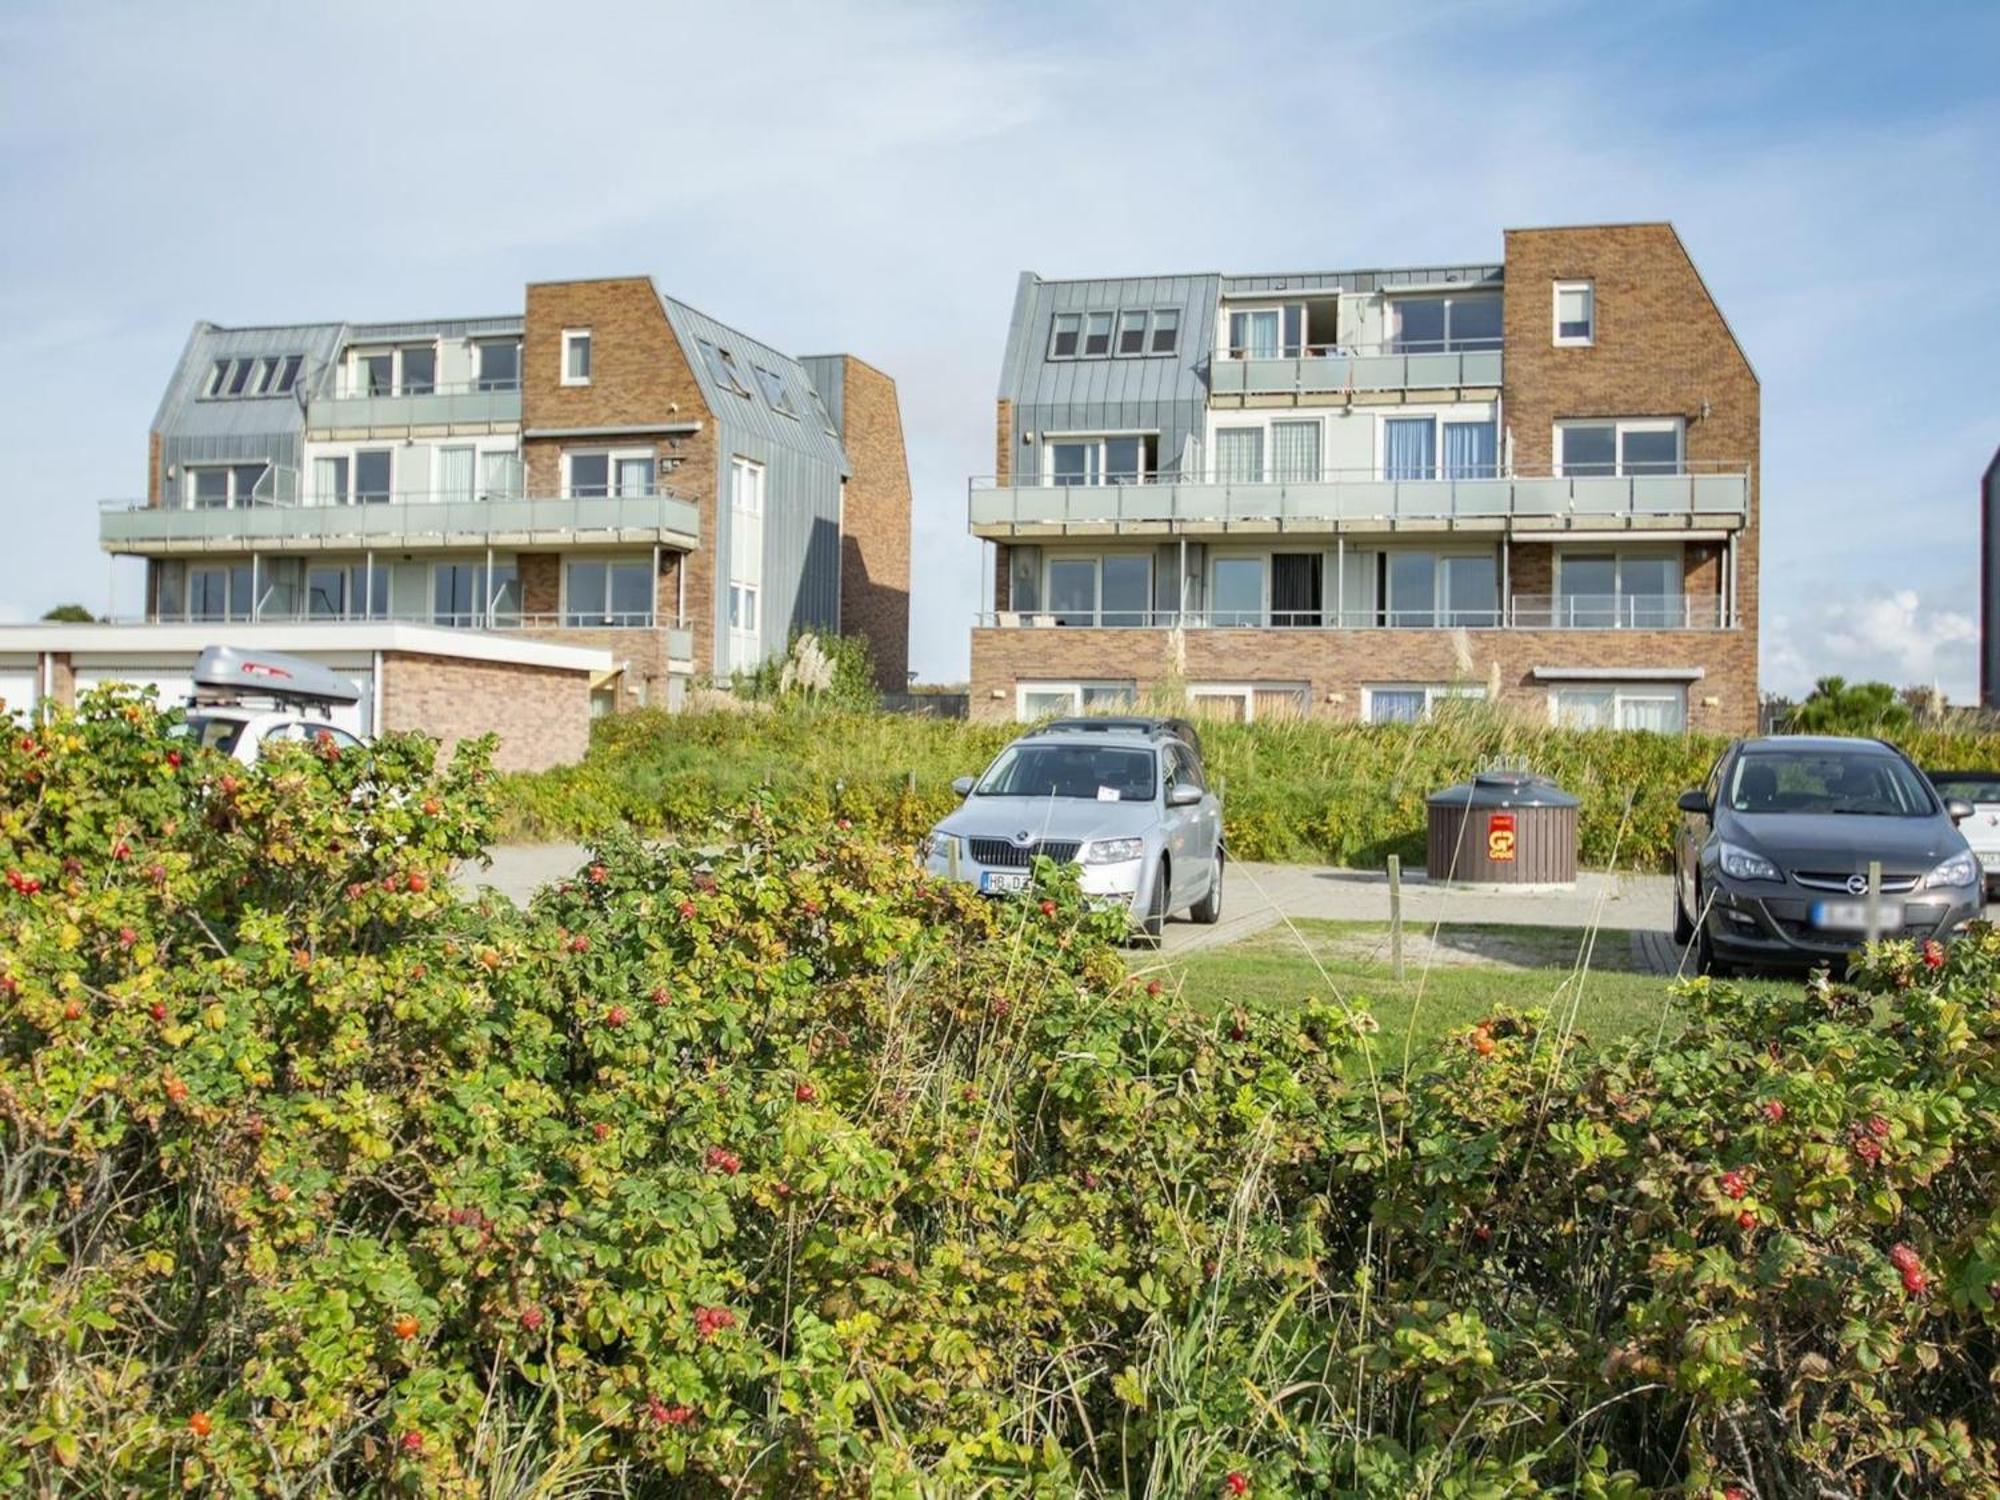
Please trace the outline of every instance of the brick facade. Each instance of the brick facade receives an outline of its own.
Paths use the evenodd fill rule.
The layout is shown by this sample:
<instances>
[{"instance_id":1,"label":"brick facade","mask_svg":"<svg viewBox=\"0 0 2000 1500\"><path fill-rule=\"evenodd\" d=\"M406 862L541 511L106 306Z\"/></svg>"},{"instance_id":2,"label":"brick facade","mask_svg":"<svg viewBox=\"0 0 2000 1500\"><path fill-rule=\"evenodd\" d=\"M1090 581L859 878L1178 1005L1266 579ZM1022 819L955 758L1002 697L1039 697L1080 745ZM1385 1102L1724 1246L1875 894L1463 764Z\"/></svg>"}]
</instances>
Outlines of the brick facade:
<instances>
[{"instance_id":1,"label":"brick facade","mask_svg":"<svg viewBox=\"0 0 2000 1500\"><path fill-rule=\"evenodd\" d=\"M980 719L1012 719L1016 712L1016 686L1019 681L1133 680L1142 696L1196 683L1307 684L1313 714L1342 721L1360 718L1364 685L1465 683L1485 686L1495 703L1535 722L1548 722L1550 684L1533 676L1536 667L1700 668L1703 676L1687 685L1688 725L1695 731L1737 732L1755 719L1756 663L1742 632L1439 630L1324 631L1320 630L1110 630L1052 627L974 630L972 639L971 714Z\"/></svg>"},{"instance_id":2,"label":"brick facade","mask_svg":"<svg viewBox=\"0 0 2000 1500\"><path fill-rule=\"evenodd\" d=\"M565 447L651 448L663 487L697 507L702 545L662 569L654 587L657 618L673 619L680 605L679 568L687 568L685 608L691 626L696 675L706 675L713 662L717 456L714 424L702 391L649 277L538 283L527 287L522 362L522 454L531 496L561 494L561 453ZM631 672L660 678L658 693L635 682L621 684L619 708L664 700L664 637L647 646L648 631L595 632L558 629L534 632L543 638L581 645L601 645L632 661ZM559 558L536 559L537 589L530 595L528 557L521 559L524 612L554 612L559 591ZM624 438L528 438L528 431L657 426L675 423L701 423L698 433ZM589 385L562 385L563 331L590 329L592 373Z\"/></svg>"},{"instance_id":3,"label":"brick facade","mask_svg":"<svg viewBox=\"0 0 2000 1500\"><path fill-rule=\"evenodd\" d=\"M842 441L852 470L843 490L840 598L840 631L868 638L876 665L877 685L887 692L906 689L908 669L912 495L896 386L891 377L851 356L842 356Z\"/></svg>"},{"instance_id":4,"label":"brick facade","mask_svg":"<svg viewBox=\"0 0 2000 1500\"><path fill-rule=\"evenodd\" d=\"M477 736L499 726L501 736L494 763L501 770L537 770L580 760L589 744L589 674L575 670L394 652L383 653L381 685L382 730L420 730L441 740L440 755L448 755L458 739Z\"/></svg>"}]
</instances>

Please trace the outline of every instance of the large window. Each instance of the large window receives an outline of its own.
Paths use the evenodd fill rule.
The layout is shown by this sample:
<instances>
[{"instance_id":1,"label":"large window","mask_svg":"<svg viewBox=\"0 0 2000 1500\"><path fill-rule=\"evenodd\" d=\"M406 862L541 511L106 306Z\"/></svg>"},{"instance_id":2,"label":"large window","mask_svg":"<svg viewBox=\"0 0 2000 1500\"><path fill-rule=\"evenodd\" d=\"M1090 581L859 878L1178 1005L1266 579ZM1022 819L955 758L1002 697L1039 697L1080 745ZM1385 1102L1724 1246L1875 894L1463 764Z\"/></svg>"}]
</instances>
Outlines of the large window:
<instances>
[{"instance_id":1,"label":"large window","mask_svg":"<svg viewBox=\"0 0 2000 1500\"><path fill-rule=\"evenodd\" d=\"M1557 469L1564 476L1591 477L1675 474L1682 468L1683 424L1680 418L1632 418L1564 421L1555 426Z\"/></svg>"},{"instance_id":2,"label":"large window","mask_svg":"<svg viewBox=\"0 0 2000 1500\"><path fill-rule=\"evenodd\" d=\"M1281 306L1231 308L1227 314L1226 357L1239 360L1300 357L1305 351L1306 308L1302 303L1289 303Z\"/></svg>"},{"instance_id":3,"label":"large window","mask_svg":"<svg viewBox=\"0 0 2000 1500\"><path fill-rule=\"evenodd\" d=\"M1566 727L1681 732L1686 725L1686 695L1683 686L1652 683L1592 683L1555 687L1550 696L1553 722Z\"/></svg>"},{"instance_id":4,"label":"large window","mask_svg":"<svg viewBox=\"0 0 2000 1500\"><path fill-rule=\"evenodd\" d=\"M1260 627L1266 622L1265 588L1266 562L1262 556L1216 558L1212 564L1210 586L1212 623L1217 626L1234 627Z\"/></svg>"},{"instance_id":5,"label":"large window","mask_svg":"<svg viewBox=\"0 0 2000 1500\"><path fill-rule=\"evenodd\" d=\"M514 391L520 388L520 344L517 339L482 341L475 346L477 389L484 391Z\"/></svg>"},{"instance_id":6,"label":"large window","mask_svg":"<svg viewBox=\"0 0 2000 1500\"><path fill-rule=\"evenodd\" d=\"M1322 479L1321 456L1322 424L1316 420L1274 421L1271 426L1271 447L1275 480L1281 482L1312 482Z\"/></svg>"},{"instance_id":7,"label":"large window","mask_svg":"<svg viewBox=\"0 0 2000 1500\"><path fill-rule=\"evenodd\" d=\"M515 563L495 563L490 579L483 563L434 563L432 623L445 626L480 627L491 621L497 625L518 625L520 609L518 576Z\"/></svg>"},{"instance_id":8,"label":"large window","mask_svg":"<svg viewBox=\"0 0 2000 1500\"><path fill-rule=\"evenodd\" d=\"M1215 479L1223 483L1257 483L1264 479L1264 447L1265 433L1263 427L1226 427L1217 429L1215 435Z\"/></svg>"},{"instance_id":9,"label":"large window","mask_svg":"<svg viewBox=\"0 0 2000 1500\"><path fill-rule=\"evenodd\" d=\"M1553 284L1553 342L1559 346L1586 346L1594 343L1594 284L1587 280L1558 281Z\"/></svg>"},{"instance_id":10,"label":"large window","mask_svg":"<svg viewBox=\"0 0 2000 1500\"><path fill-rule=\"evenodd\" d=\"M1500 349L1502 341L1501 298L1493 293L1460 295L1399 295L1391 298L1392 352L1400 354Z\"/></svg>"},{"instance_id":11,"label":"large window","mask_svg":"<svg viewBox=\"0 0 2000 1500\"><path fill-rule=\"evenodd\" d=\"M1386 419L1382 424L1382 474L1386 480L1428 480L1436 477L1436 420L1432 417Z\"/></svg>"},{"instance_id":12,"label":"large window","mask_svg":"<svg viewBox=\"0 0 2000 1500\"><path fill-rule=\"evenodd\" d=\"M1053 317L1049 358L1054 359L1067 359L1076 357L1079 350L1082 315L1073 313L1059 313Z\"/></svg>"},{"instance_id":13,"label":"large window","mask_svg":"<svg viewBox=\"0 0 2000 1500\"><path fill-rule=\"evenodd\" d=\"M1048 482L1060 486L1086 486L1141 483L1147 476L1149 439L1143 434L1053 438L1044 444Z\"/></svg>"},{"instance_id":14,"label":"large window","mask_svg":"<svg viewBox=\"0 0 2000 1500\"><path fill-rule=\"evenodd\" d=\"M387 567L370 568L365 562L345 565L311 565L305 575L306 616L313 619L382 619L388 617L390 573Z\"/></svg>"},{"instance_id":15,"label":"large window","mask_svg":"<svg viewBox=\"0 0 2000 1500\"><path fill-rule=\"evenodd\" d=\"M1483 479L1498 477L1498 424L1492 418L1452 419L1436 415L1386 418L1381 423L1381 476L1388 480Z\"/></svg>"},{"instance_id":16,"label":"large window","mask_svg":"<svg viewBox=\"0 0 2000 1500\"><path fill-rule=\"evenodd\" d=\"M248 506L268 497L268 493L260 492L270 472L269 465L262 463L247 464L190 466L185 470L187 503L191 508L223 508Z\"/></svg>"},{"instance_id":17,"label":"large window","mask_svg":"<svg viewBox=\"0 0 2000 1500\"><path fill-rule=\"evenodd\" d=\"M1017 686L1017 716L1025 721L1060 715L1087 712L1114 712L1131 708L1136 700L1136 683L1127 681L1020 682Z\"/></svg>"},{"instance_id":18,"label":"large window","mask_svg":"<svg viewBox=\"0 0 2000 1500\"><path fill-rule=\"evenodd\" d=\"M1080 312L1060 312L1052 316L1047 358L1054 360L1115 357L1139 357L1174 354L1177 348L1180 310L1139 308Z\"/></svg>"},{"instance_id":19,"label":"large window","mask_svg":"<svg viewBox=\"0 0 2000 1500\"><path fill-rule=\"evenodd\" d=\"M1443 554L1427 551L1396 550L1383 553L1383 624L1400 628L1492 628L1500 623L1496 558L1492 552Z\"/></svg>"},{"instance_id":20,"label":"large window","mask_svg":"<svg viewBox=\"0 0 2000 1500\"><path fill-rule=\"evenodd\" d=\"M645 626L653 622L652 564L649 558L634 560L576 559L566 562L564 578L564 624L572 628Z\"/></svg>"},{"instance_id":21,"label":"large window","mask_svg":"<svg viewBox=\"0 0 2000 1500\"><path fill-rule=\"evenodd\" d=\"M1486 695L1483 686L1459 684L1382 684L1364 686L1363 691L1362 715L1364 721L1371 724L1420 722L1433 716L1441 706L1455 702L1482 702Z\"/></svg>"},{"instance_id":22,"label":"large window","mask_svg":"<svg viewBox=\"0 0 2000 1500\"><path fill-rule=\"evenodd\" d=\"M447 502L471 502L474 497L477 455L474 447L461 445L438 448L437 453L438 499Z\"/></svg>"},{"instance_id":23,"label":"large window","mask_svg":"<svg viewBox=\"0 0 2000 1500\"><path fill-rule=\"evenodd\" d=\"M400 350L400 392L406 395L434 394L436 387L437 352L435 345L418 346Z\"/></svg>"},{"instance_id":24,"label":"large window","mask_svg":"<svg viewBox=\"0 0 2000 1500\"><path fill-rule=\"evenodd\" d=\"M1582 551L1563 549L1556 558L1557 597L1554 624L1563 628L1681 628L1690 623L1685 617L1682 558L1678 550Z\"/></svg>"},{"instance_id":25,"label":"large window","mask_svg":"<svg viewBox=\"0 0 2000 1500\"><path fill-rule=\"evenodd\" d=\"M201 393L204 398L259 397L290 394L296 385L303 365L303 355L288 355L235 357L215 360Z\"/></svg>"},{"instance_id":26,"label":"large window","mask_svg":"<svg viewBox=\"0 0 2000 1500\"><path fill-rule=\"evenodd\" d=\"M563 456L566 497L578 498L633 497L656 493L657 460L650 450L567 450Z\"/></svg>"},{"instance_id":27,"label":"large window","mask_svg":"<svg viewBox=\"0 0 2000 1500\"><path fill-rule=\"evenodd\" d=\"M1190 683L1188 695L1195 717L1231 722L1247 722L1302 719L1310 714L1311 698L1309 686L1303 683Z\"/></svg>"},{"instance_id":28,"label":"large window","mask_svg":"<svg viewBox=\"0 0 2000 1500\"><path fill-rule=\"evenodd\" d=\"M1126 310L1118 314L1117 351L1120 357L1141 354L1145 351L1147 316L1144 310Z\"/></svg>"},{"instance_id":29,"label":"large window","mask_svg":"<svg viewBox=\"0 0 2000 1500\"><path fill-rule=\"evenodd\" d=\"M393 458L391 449L360 449L348 454L324 454L315 456L312 465L312 504L388 503L393 493Z\"/></svg>"},{"instance_id":30,"label":"large window","mask_svg":"<svg viewBox=\"0 0 2000 1500\"><path fill-rule=\"evenodd\" d=\"M358 504L376 504L389 502L392 497L392 449L365 449L354 452L352 469L354 478L353 501Z\"/></svg>"},{"instance_id":31,"label":"large window","mask_svg":"<svg viewBox=\"0 0 2000 1500\"><path fill-rule=\"evenodd\" d=\"M1099 555L1050 557L1046 567L1049 611L1058 625L1136 628L1150 623L1152 594L1152 557L1145 553L1114 553Z\"/></svg>"},{"instance_id":32,"label":"large window","mask_svg":"<svg viewBox=\"0 0 2000 1500\"><path fill-rule=\"evenodd\" d=\"M346 383L348 395L363 397L431 394L437 390L437 345L433 342L418 345L348 350Z\"/></svg>"},{"instance_id":33,"label":"large window","mask_svg":"<svg viewBox=\"0 0 2000 1500\"><path fill-rule=\"evenodd\" d=\"M254 599L254 576L252 563L245 562L236 564L191 566L187 572L187 619L198 622L241 621L251 618Z\"/></svg>"}]
</instances>

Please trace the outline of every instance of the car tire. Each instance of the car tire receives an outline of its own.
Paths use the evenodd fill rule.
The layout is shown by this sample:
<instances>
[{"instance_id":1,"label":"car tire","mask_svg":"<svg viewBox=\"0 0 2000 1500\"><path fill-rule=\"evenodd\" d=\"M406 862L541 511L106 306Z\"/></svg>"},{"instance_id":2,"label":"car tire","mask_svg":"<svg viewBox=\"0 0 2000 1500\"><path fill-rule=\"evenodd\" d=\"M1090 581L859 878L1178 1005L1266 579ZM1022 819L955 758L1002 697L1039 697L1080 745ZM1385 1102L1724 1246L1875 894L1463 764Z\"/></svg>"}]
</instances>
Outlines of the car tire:
<instances>
[{"instance_id":1,"label":"car tire","mask_svg":"<svg viewBox=\"0 0 2000 1500\"><path fill-rule=\"evenodd\" d=\"M1710 933L1708 921L1704 918L1697 927L1695 933L1695 967L1698 974L1717 979L1726 979L1734 976L1736 968L1716 954ZM1697 887L1697 909L1699 910L1699 888Z\"/></svg>"},{"instance_id":2,"label":"car tire","mask_svg":"<svg viewBox=\"0 0 2000 1500\"><path fill-rule=\"evenodd\" d=\"M1139 921L1136 939L1143 946L1156 948L1160 946L1168 914L1167 905L1169 898L1169 869L1164 860L1156 867L1147 915Z\"/></svg>"},{"instance_id":3,"label":"car tire","mask_svg":"<svg viewBox=\"0 0 2000 1500\"><path fill-rule=\"evenodd\" d=\"M1219 847L1214 857L1212 882L1209 891L1190 909L1190 916L1195 923L1206 925L1215 925L1222 915L1223 881L1225 870L1225 855Z\"/></svg>"},{"instance_id":4,"label":"car tire","mask_svg":"<svg viewBox=\"0 0 2000 1500\"><path fill-rule=\"evenodd\" d=\"M1695 936L1694 924L1688 915L1681 898L1680 886L1676 877L1672 892L1673 910L1672 937L1676 946L1684 950Z\"/></svg>"}]
</instances>

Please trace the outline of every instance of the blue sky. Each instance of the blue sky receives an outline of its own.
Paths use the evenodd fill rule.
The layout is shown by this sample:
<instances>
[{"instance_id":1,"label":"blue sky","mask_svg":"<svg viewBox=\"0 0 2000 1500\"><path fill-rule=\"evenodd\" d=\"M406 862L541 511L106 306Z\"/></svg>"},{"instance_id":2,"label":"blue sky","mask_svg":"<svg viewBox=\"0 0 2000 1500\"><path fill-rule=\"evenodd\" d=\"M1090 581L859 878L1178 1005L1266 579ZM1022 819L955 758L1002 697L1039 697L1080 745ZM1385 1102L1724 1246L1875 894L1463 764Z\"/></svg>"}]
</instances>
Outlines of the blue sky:
<instances>
[{"instance_id":1,"label":"blue sky","mask_svg":"<svg viewBox=\"0 0 2000 1500\"><path fill-rule=\"evenodd\" d=\"M991 470L992 403L1015 276L1356 266L1497 259L1504 226L1671 218L1760 372L1764 402L1764 687L1795 691L1826 671L1974 691L1977 477L1999 441L2000 6L1685 3L1169 4L568 4L114 5L13 0L0 14L0 507L11 543L0 556L0 617L29 618L64 598L103 607L115 573L95 548L96 501L141 491L148 422L191 324L506 312L530 279L644 271L693 304L799 352L851 349L899 378L917 496L913 663L932 680L963 674L979 554L964 534L965 477ZM116 572L115 603L137 606L136 575Z\"/></svg>"}]
</instances>

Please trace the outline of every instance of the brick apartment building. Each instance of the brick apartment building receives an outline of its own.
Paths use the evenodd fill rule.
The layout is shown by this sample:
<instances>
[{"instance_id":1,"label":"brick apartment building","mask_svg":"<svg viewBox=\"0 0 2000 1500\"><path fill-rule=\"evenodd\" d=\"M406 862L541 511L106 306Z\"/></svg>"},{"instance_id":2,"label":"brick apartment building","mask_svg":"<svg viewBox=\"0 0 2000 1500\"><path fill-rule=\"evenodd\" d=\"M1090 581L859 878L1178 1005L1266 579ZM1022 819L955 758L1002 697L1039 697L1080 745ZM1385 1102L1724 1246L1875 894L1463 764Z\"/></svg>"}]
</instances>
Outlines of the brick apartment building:
<instances>
[{"instance_id":1,"label":"brick apartment building","mask_svg":"<svg viewBox=\"0 0 2000 1500\"><path fill-rule=\"evenodd\" d=\"M151 429L144 500L106 505L99 528L105 551L147 559L145 619L155 623L408 622L603 650L610 664L592 690L596 709L678 704L688 684L760 665L802 627L867 635L884 686L903 687L907 662L910 490L895 382L852 355L794 358L659 292L645 276L529 284L521 313L484 318L243 328L196 326Z\"/></svg>"},{"instance_id":2,"label":"brick apartment building","mask_svg":"<svg viewBox=\"0 0 2000 1500\"><path fill-rule=\"evenodd\" d=\"M998 401L996 475L971 484L971 532L992 544L991 602L972 634L972 712L1014 718L1123 704L1163 688L1186 693L1199 711L1241 718L1300 713L1376 721L1422 718L1441 697L1489 697L1545 722L1656 729L1752 730L1757 710L1759 382L1673 227L1644 224L1507 231L1504 263L1400 270L1019 281Z\"/></svg>"}]
</instances>

